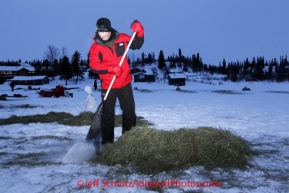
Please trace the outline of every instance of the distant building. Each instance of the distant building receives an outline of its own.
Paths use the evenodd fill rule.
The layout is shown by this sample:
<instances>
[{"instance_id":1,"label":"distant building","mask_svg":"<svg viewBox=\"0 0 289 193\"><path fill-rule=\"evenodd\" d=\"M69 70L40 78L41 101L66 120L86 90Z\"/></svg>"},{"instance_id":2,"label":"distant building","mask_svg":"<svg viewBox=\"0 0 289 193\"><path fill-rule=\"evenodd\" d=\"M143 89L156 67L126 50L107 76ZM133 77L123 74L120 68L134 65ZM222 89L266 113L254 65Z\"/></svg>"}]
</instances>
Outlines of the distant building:
<instances>
[{"instance_id":1,"label":"distant building","mask_svg":"<svg viewBox=\"0 0 289 193\"><path fill-rule=\"evenodd\" d=\"M141 73L137 73L133 75L134 77L134 82L155 82L155 79L156 75L152 74L145 73L139 72Z\"/></svg>"},{"instance_id":2,"label":"distant building","mask_svg":"<svg viewBox=\"0 0 289 193\"><path fill-rule=\"evenodd\" d=\"M168 84L170 85L181 86L185 86L186 80L186 76L182 73L171 73L173 74L168 74Z\"/></svg>"},{"instance_id":3,"label":"distant building","mask_svg":"<svg viewBox=\"0 0 289 193\"><path fill-rule=\"evenodd\" d=\"M130 71L131 74L135 74L141 72L142 70L138 68L132 68Z\"/></svg>"},{"instance_id":4,"label":"distant building","mask_svg":"<svg viewBox=\"0 0 289 193\"><path fill-rule=\"evenodd\" d=\"M15 76L11 79L7 79L7 81L11 83L12 82L16 83L14 84L17 85L39 85L48 84L50 80L49 79L47 76Z\"/></svg>"},{"instance_id":5,"label":"distant building","mask_svg":"<svg viewBox=\"0 0 289 193\"><path fill-rule=\"evenodd\" d=\"M17 66L0 66L0 76L1 78L10 79L14 77L15 76L33 76L35 73L35 68L30 65L31 64L25 63L21 63Z\"/></svg>"}]
</instances>

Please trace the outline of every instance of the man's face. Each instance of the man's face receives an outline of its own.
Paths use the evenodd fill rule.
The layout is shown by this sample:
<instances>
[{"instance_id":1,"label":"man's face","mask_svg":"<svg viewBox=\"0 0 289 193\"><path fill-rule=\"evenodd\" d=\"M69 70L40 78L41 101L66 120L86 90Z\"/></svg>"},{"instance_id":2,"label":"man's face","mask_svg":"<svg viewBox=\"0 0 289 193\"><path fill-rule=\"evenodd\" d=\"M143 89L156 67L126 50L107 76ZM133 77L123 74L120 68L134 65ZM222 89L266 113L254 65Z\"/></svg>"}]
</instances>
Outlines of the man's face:
<instances>
[{"instance_id":1,"label":"man's face","mask_svg":"<svg viewBox=\"0 0 289 193\"><path fill-rule=\"evenodd\" d=\"M111 32L98 32L98 33L102 40L106 41L110 38L111 34Z\"/></svg>"}]
</instances>

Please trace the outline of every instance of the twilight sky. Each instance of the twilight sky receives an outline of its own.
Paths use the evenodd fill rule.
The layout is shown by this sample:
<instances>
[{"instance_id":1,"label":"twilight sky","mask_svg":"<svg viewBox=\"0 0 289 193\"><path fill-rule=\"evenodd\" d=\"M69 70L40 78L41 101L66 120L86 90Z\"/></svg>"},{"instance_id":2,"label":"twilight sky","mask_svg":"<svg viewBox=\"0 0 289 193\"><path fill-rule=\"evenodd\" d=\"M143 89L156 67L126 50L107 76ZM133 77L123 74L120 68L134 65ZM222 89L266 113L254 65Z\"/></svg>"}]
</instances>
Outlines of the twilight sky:
<instances>
[{"instance_id":1,"label":"twilight sky","mask_svg":"<svg viewBox=\"0 0 289 193\"><path fill-rule=\"evenodd\" d=\"M36 59L42 60L48 45L52 45L60 49L65 46L70 58L75 50L79 51L84 59L86 59L95 31L95 24L98 18L107 16L111 21L112 25L117 31L132 34L130 26L134 19L138 19L143 25L145 29L145 42L140 51L129 51L130 56L140 56L142 52L146 54L154 52L157 58L161 49L166 56L177 54L180 47L184 56L190 56L199 52L204 63L217 65L225 58L227 62L234 61L243 61L248 57L250 61L255 56L264 56L266 61L276 57L285 56L289 50L289 0L283 0L24 0L0 0L0 61L15 60L30 61Z\"/></svg>"}]
</instances>

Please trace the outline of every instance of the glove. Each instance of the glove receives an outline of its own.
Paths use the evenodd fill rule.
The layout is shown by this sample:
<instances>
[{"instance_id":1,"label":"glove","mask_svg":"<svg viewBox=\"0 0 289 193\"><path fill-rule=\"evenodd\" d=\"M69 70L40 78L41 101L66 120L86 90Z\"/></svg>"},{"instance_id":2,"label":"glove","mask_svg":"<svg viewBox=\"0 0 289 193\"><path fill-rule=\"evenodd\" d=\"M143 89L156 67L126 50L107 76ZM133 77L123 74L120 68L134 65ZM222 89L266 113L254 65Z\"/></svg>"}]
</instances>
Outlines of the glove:
<instances>
[{"instance_id":1,"label":"glove","mask_svg":"<svg viewBox=\"0 0 289 193\"><path fill-rule=\"evenodd\" d=\"M113 74L118 78L119 77L120 77L123 71L122 67L120 66L111 66L110 68L109 66L108 73Z\"/></svg>"},{"instance_id":2,"label":"glove","mask_svg":"<svg viewBox=\"0 0 289 193\"><path fill-rule=\"evenodd\" d=\"M141 23L137 20L136 20L131 24L131 28L135 33L136 31L136 35L139 37L143 37L144 35L144 29Z\"/></svg>"}]
</instances>

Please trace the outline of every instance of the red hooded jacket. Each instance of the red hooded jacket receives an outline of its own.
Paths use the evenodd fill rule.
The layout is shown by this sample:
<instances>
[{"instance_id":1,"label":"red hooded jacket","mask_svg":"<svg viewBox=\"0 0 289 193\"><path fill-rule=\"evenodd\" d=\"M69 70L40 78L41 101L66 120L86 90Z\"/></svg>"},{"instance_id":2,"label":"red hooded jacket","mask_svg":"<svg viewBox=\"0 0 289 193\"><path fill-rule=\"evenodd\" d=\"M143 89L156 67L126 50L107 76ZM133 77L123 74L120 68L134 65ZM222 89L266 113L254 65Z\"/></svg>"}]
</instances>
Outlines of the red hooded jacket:
<instances>
[{"instance_id":1,"label":"red hooded jacket","mask_svg":"<svg viewBox=\"0 0 289 193\"><path fill-rule=\"evenodd\" d=\"M103 42L96 32L96 34L94 37L94 42L90 48L89 57L89 63L90 67L94 73L99 74L100 80L101 78L102 86L101 84L102 89L108 89L109 86L113 78L114 74L109 74L108 71L109 67L114 66L118 66L130 40L131 36L123 33L119 33L113 29L111 35L113 35L114 39L113 45L113 49L103 43ZM123 87L132 81L132 76L130 72L130 67L128 63L127 56L123 61L122 66L123 71L120 77L116 78L111 88L121 88ZM131 44L130 49L134 50L136 49L140 49L144 41L144 37L135 36L135 38Z\"/></svg>"}]
</instances>

